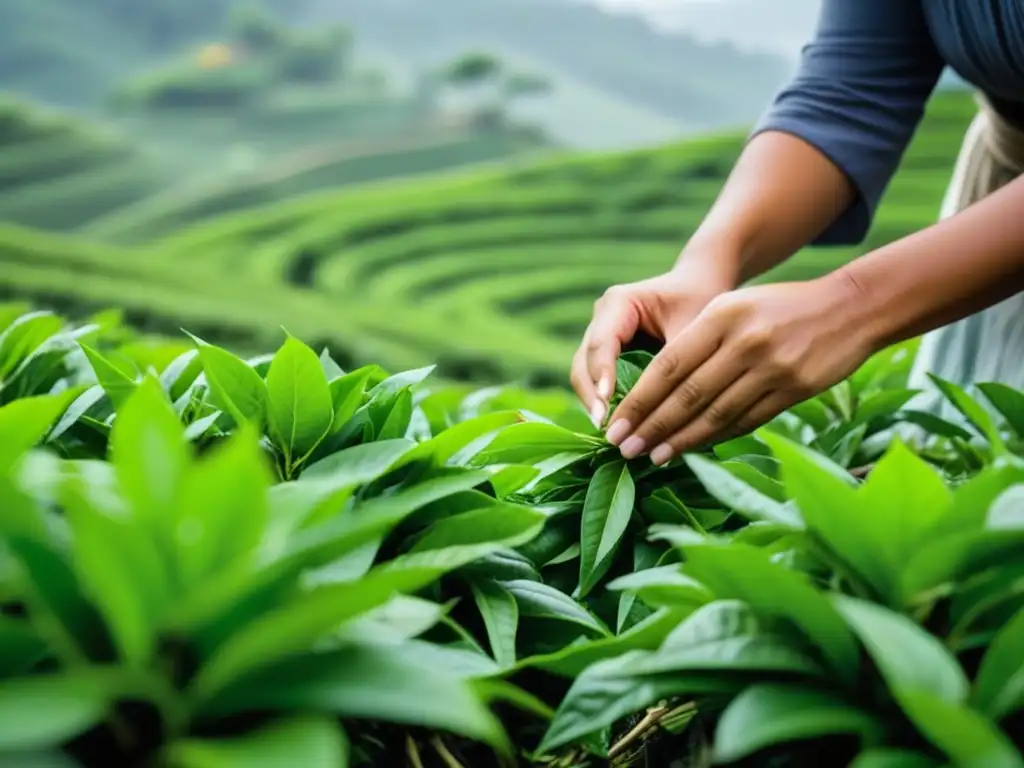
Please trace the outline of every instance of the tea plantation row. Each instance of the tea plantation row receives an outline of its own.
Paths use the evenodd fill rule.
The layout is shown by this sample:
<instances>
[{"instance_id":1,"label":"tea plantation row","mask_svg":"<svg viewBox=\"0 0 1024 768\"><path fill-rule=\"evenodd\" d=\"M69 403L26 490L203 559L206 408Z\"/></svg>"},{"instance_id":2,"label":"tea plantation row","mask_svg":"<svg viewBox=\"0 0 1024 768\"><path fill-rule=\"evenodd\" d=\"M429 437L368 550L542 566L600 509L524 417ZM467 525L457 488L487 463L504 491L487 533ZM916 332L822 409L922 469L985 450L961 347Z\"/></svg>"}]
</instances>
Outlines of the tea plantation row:
<instances>
[{"instance_id":1,"label":"tea plantation row","mask_svg":"<svg viewBox=\"0 0 1024 768\"><path fill-rule=\"evenodd\" d=\"M642 278L666 268L710 205L742 144L742 133L686 143L660 150L544 161L501 170L453 175L423 181L362 186L356 191L320 194L182 229L183 211L172 208L158 216L108 221L101 234L122 243L118 248L8 230L0 233L0 285L10 297L32 297L79 314L83 309L122 305L135 323L171 334L184 325L234 349L256 353L274 342L281 324L347 363L380 362L397 369L437 363L444 376L482 381L565 382L567 364L595 298L610 284ZM768 279L801 278L819 274L861 251L920 228L935 218L959 140L975 108L967 95L951 93L936 98L890 190L868 242L860 248L808 250L774 272Z\"/></svg>"},{"instance_id":2,"label":"tea plantation row","mask_svg":"<svg viewBox=\"0 0 1024 768\"><path fill-rule=\"evenodd\" d=\"M172 768L407 766L618 766L669 765L974 766L1020 768L1024 738L1024 593L1019 589L1024 545L1024 392L983 384L975 394L935 381L963 418L955 424L917 411L905 384L914 346L896 347L873 358L848 380L752 434L656 468L645 459L624 462L565 395L431 386L429 368L390 374L375 364L347 371L289 335L275 354L246 361L194 337L183 347L150 342L100 316L86 326L69 326L57 315L10 306L0 313L0 766L158 766ZM619 361L617 398L628 391L650 356L630 351Z\"/></svg>"}]
</instances>

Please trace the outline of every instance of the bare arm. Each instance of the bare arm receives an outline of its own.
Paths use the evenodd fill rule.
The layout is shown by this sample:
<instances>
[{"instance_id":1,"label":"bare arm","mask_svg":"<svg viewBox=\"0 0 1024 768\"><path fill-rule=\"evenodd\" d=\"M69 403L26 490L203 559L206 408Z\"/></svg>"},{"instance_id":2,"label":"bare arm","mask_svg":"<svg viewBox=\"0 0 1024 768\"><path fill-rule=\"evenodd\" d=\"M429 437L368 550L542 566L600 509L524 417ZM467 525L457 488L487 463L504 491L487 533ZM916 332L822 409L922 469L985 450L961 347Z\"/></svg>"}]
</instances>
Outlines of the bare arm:
<instances>
[{"instance_id":1,"label":"bare arm","mask_svg":"<svg viewBox=\"0 0 1024 768\"><path fill-rule=\"evenodd\" d=\"M779 131L767 131L754 137L746 147L711 210L676 262L677 267L694 259L728 259L729 271L738 285L761 274L786 259L815 238L854 202L855 190L845 174L815 147L799 138Z\"/></svg>"}]
</instances>

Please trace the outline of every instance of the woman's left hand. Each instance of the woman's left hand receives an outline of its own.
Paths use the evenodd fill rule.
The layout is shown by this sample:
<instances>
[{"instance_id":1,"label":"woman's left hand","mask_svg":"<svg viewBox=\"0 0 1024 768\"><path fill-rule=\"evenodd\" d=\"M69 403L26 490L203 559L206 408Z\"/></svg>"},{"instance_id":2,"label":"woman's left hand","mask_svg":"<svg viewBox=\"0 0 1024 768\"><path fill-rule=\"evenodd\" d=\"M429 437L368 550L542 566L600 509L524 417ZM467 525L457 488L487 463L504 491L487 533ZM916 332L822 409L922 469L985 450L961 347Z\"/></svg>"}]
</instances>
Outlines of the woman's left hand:
<instances>
[{"instance_id":1,"label":"woman's left hand","mask_svg":"<svg viewBox=\"0 0 1024 768\"><path fill-rule=\"evenodd\" d=\"M829 388L855 371L876 349L868 300L856 284L842 271L809 282L769 284L743 288L719 296L663 348L613 414L606 437L627 459L649 452L653 463L661 465L685 451L752 431L790 407Z\"/></svg>"}]
</instances>

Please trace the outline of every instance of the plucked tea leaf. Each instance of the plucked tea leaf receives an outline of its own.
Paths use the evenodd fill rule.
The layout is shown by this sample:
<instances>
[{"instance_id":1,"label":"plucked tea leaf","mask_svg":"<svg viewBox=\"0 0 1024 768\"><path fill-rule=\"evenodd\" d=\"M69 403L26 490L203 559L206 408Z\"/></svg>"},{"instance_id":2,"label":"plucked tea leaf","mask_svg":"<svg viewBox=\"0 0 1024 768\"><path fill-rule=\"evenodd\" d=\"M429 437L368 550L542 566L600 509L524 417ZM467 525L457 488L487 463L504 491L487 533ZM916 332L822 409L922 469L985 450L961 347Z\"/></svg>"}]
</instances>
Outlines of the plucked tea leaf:
<instances>
[{"instance_id":1,"label":"plucked tea leaf","mask_svg":"<svg viewBox=\"0 0 1024 768\"><path fill-rule=\"evenodd\" d=\"M755 684L741 692L722 713L714 737L714 753L717 761L732 762L746 758L761 750L788 742L837 735L856 735L863 744L872 745L882 736L883 725L870 714L827 692L794 685Z\"/></svg>"},{"instance_id":2,"label":"plucked tea leaf","mask_svg":"<svg viewBox=\"0 0 1024 768\"><path fill-rule=\"evenodd\" d=\"M268 418L271 435L276 446L282 451L289 466L293 466L306 457L329 431L334 421L334 406L328 382L316 354L307 346L290 335L274 357L267 374L266 387L268 394Z\"/></svg>"},{"instance_id":3,"label":"plucked tea leaf","mask_svg":"<svg viewBox=\"0 0 1024 768\"><path fill-rule=\"evenodd\" d=\"M588 487L581 518L579 596L584 597L590 593L609 568L631 519L635 500L635 488L632 476L625 462L615 461L601 466L595 473Z\"/></svg>"}]
</instances>

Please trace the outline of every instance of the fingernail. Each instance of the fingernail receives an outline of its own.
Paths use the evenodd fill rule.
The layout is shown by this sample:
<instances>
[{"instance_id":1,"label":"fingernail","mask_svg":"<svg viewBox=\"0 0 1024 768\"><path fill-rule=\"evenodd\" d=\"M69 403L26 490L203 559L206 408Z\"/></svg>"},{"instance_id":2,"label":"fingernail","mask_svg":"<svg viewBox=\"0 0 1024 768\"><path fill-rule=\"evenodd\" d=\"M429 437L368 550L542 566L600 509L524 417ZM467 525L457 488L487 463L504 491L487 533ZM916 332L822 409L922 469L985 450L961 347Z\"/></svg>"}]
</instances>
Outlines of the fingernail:
<instances>
[{"instance_id":1,"label":"fingernail","mask_svg":"<svg viewBox=\"0 0 1024 768\"><path fill-rule=\"evenodd\" d=\"M614 422L609 428L606 434L606 439L613 445L617 445L630 434L631 427L628 421L620 419Z\"/></svg>"},{"instance_id":2,"label":"fingernail","mask_svg":"<svg viewBox=\"0 0 1024 768\"><path fill-rule=\"evenodd\" d=\"M597 389L598 395L602 398L606 400L610 397L612 388L610 377L606 375L603 376L598 384Z\"/></svg>"},{"instance_id":3,"label":"fingernail","mask_svg":"<svg viewBox=\"0 0 1024 768\"><path fill-rule=\"evenodd\" d=\"M625 459L632 459L639 455L643 452L645 445L645 441L638 436L634 435L624 441L620 448L620 452Z\"/></svg>"},{"instance_id":4,"label":"fingernail","mask_svg":"<svg viewBox=\"0 0 1024 768\"><path fill-rule=\"evenodd\" d=\"M652 452L650 457L653 464L659 466L665 464L672 459L673 451L672 447L668 443L663 443L656 448Z\"/></svg>"},{"instance_id":5,"label":"fingernail","mask_svg":"<svg viewBox=\"0 0 1024 768\"><path fill-rule=\"evenodd\" d=\"M591 420L596 428L600 428L605 416L606 408L602 402L596 402L592 407L590 413Z\"/></svg>"}]
</instances>

